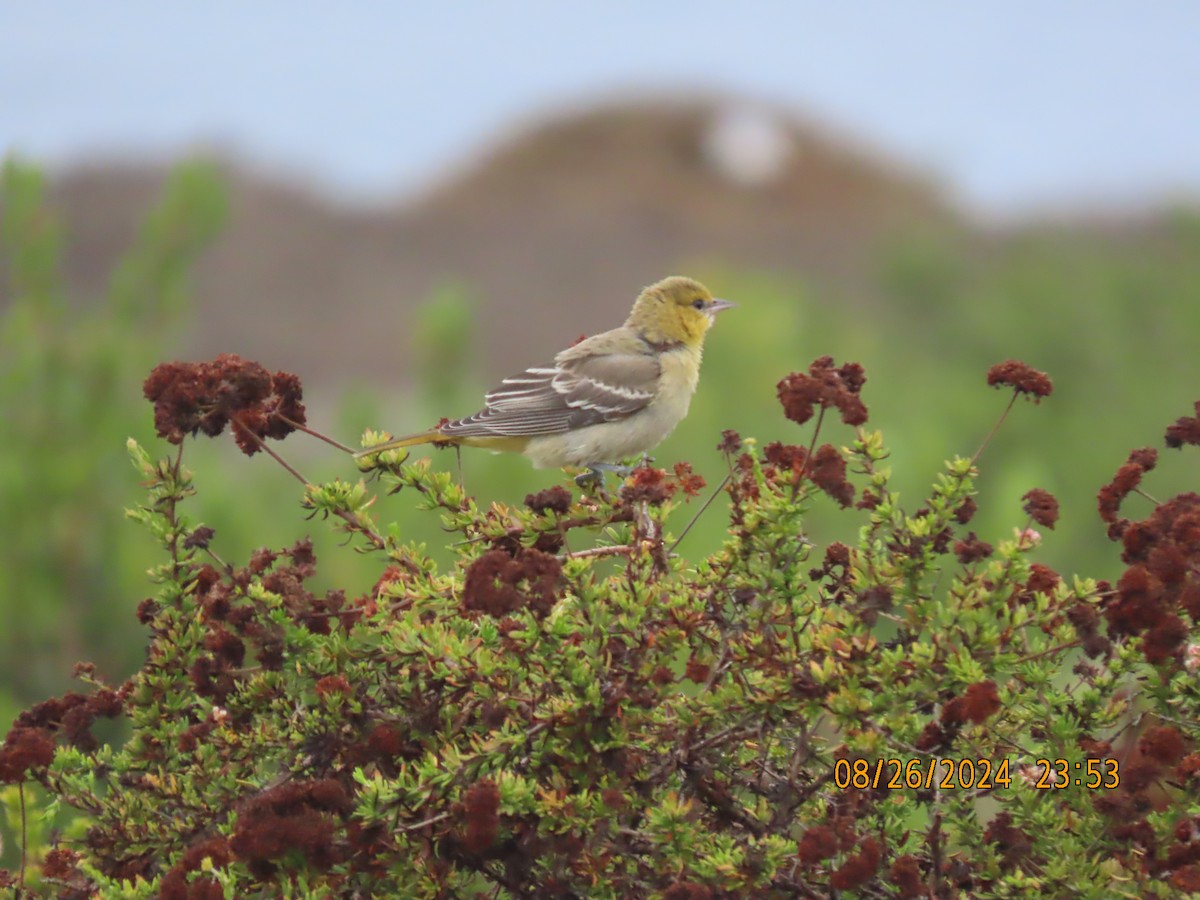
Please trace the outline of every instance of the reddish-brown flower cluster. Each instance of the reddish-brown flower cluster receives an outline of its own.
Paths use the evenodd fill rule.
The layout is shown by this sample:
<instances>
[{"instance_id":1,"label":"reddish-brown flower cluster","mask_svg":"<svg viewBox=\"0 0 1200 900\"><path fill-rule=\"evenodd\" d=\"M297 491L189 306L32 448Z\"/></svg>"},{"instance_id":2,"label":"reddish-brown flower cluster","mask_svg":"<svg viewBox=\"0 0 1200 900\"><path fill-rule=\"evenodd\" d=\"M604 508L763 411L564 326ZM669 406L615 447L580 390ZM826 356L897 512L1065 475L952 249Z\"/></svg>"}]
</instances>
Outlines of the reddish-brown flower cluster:
<instances>
[{"instance_id":1,"label":"reddish-brown flower cluster","mask_svg":"<svg viewBox=\"0 0 1200 900\"><path fill-rule=\"evenodd\" d=\"M924 752L947 750L965 722L984 722L1000 711L1000 692L996 687L996 683L988 680L967 686L961 697L955 697L943 706L940 721L930 721L917 739L916 748Z\"/></svg>"},{"instance_id":2,"label":"reddish-brown flower cluster","mask_svg":"<svg viewBox=\"0 0 1200 900\"><path fill-rule=\"evenodd\" d=\"M1171 448L1180 448L1185 444L1200 445L1200 401L1196 401L1194 406L1196 415L1191 417L1180 417L1173 425L1168 427L1165 436L1165 444Z\"/></svg>"},{"instance_id":3,"label":"reddish-brown flower cluster","mask_svg":"<svg viewBox=\"0 0 1200 900\"><path fill-rule=\"evenodd\" d=\"M565 488L560 485L555 485L549 488L525 496L525 505L534 511L544 514L548 512L555 512L563 515L569 511L572 501L571 493Z\"/></svg>"},{"instance_id":4,"label":"reddish-brown flower cluster","mask_svg":"<svg viewBox=\"0 0 1200 900\"><path fill-rule=\"evenodd\" d=\"M164 900L223 900L225 894L218 882L210 876L204 874L188 883L188 874L202 869L205 859L209 860L214 869L222 868L232 862L233 854L228 839L223 836L213 836L200 839L190 845L181 858L167 873L161 882L159 897Z\"/></svg>"},{"instance_id":5,"label":"reddish-brown flower cluster","mask_svg":"<svg viewBox=\"0 0 1200 900\"><path fill-rule=\"evenodd\" d=\"M1016 360L1009 360L993 366L987 372L987 385L997 387L1007 386L1013 388L1017 394L1027 394L1037 402L1051 394L1053 389L1052 382L1048 375Z\"/></svg>"},{"instance_id":6,"label":"reddish-brown flower cluster","mask_svg":"<svg viewBox=\"0 0 1200 900\"><path fill-rule=\"evenodd\" d=\"M87 874L79 868L83 857L76 851L61 847L48 850L42 864L42 877L44 882L54 886L56 900L90 900L96 896L95 886ZM5 883L4 872L0 869L0 887L13 886ZM14 891L13 897L22 896Z\"/></svg>"},{"instance_id":7,"label":"reddish-brown flower cluster","mask_svg":"<svg viewBox=\"0 0 1200 900\"><path fill-rule=\"evenodd\" d=\"M1035 562L1031 567L1029 576L1024 587L1025 592L1030 595L1038 593L1052 595L1062 581L1061 576L1048 566Z\"/></svg>"},{"instance_id":8,"label":"reddish-brown flower cluster","mask_svg":"<svg viewBox=\"0 0 1200 900\"><path fill-rule=\"evenodd\" d=\"M982 723L999 711L1001 704L996 684L991 679L969 685L964 694L949 701L943 708L941 715L942 722L949 726L956 726L966 722Z\"/></svg>"},{"instance_id":9,"label":"reddish-brown flower cluster","mask_svg":"<svg viewBox=\"0 0 1200 900\"><path fill-rule=\"evenodd\" d=\"M693 472L690 463L680 462L675 464L671 476L664 470L644 465L635 468L626 483L621 486L620 497L625 504L647 503L651 505L659 505L672 497L679 490L687 497L694 497L704 488L706 483L703 477Z\"/></svg>"},{"instance_id":10,"label":"reddish-brown flower cluster","mask_svg":"<svg viewBox=\"0 0 1200 900\"><path fill-rule=\"evenodd\" d=\"M1085 653L1090 659L1108 653L1111 643L1106 637L1099 633L1100 613L1094 605L1080 602L1075 604L1066 611L1066 617L1076 630Z\"/></svg>"},{"instance_id":11,"label":"reddish-brown flower cluster","mask_svg":"<svg viewBox=\"0 0 1200 900\"><path fill-rule=\"evenodd\" d=\"M1021 498L1024 502L1022 508L1037 524L1052 530L1059 517L1059 505L1057 499L1046 490L1034 487Z\"/></svg>"},{"instance_id":12,"label":"reddish-brown flower cluster","mask_svg":"<svg viewBox=\"0 0 1200 900\"><path fill-rule=\"evenodd\" d=\"M681 461L674 464L673 471L679 488L686 497L695 497L703 490L706 485L705 479L698 474L694 473L690 463Z\"/></svg>"},{"instance_id":13,"label":"reddish-brown flower cluster","mask_svg":"<svg viewBox=\"0 0 1200 900\"><path fill-rule=\"evenodd\" d=\"M840 853L848 854L840 866L830 872L829 885L837 890L851 890L869 881L878 871L881 861L883 848L875 836L862 837L855 826L857 819L853 809L843 809L840 814L833 815L828 822L812 826L805 831L798 844L797 857L802 868L811 869ZM856 801L851 800L849 806L853 807Z\"/></svg>"},{"instance_id":14,"label":"reddish-brown flower cluster","mask_svg":"<svg viewBox=\"0 0 1200 900\"><path fill-rule=\"evenodd\" d=\"M101 688L87 696L72 691L62 697L46 700L21 713L14 722L0 750L0 783L17 783L26 780L28 773L45 768L53 760L56 736L60 733L69 744L83 751L92 751L99 745L89 729L97 718L115 718L122 713L124 698L121 692L108 688Z\"/></svg>"},{"instance_id":15,"label":"reddish-brown flower cluster","mask_svg":"<svg viewBox=\"0 0 1200 900\"><path fill-rule=\"evenodd\" d=\"M648 466L639 466L632 472L630 477L620 489L620 499L629 504L646 503L652 505L660 505L674 495L677 485L669 480L665 471Z\"/></svg>"},{"instance_id":16,"label":"reddish-brown flower cluster","mask_svg":"<svg viewBox=\"0 0 1200 900\"><path fill-rule=\"evenodd\" d=\"M562 574L562 565L556 557L532 548L522 548L514 556L502 549L489 550L468 566L464 581L462 604L465 610L478 611L499 617L527 607L540 617L547 615L554 605Z\"/></svg>"},{"instance_id":17,"label":"reddish-brown flower cluster","mask_svg":"<svg viewBox=\"0 0 1200 900\"><path fill-rule=\"evenodd\" d=\"M854 498L854 487L846 480L846 462L840 452L831 444L823 444L815 450L806 467L806 472L816 485L844 508L850 505Z\"/></svg>"},{"instance_id":18,"label":"reddish-brown flower cluster","mask_svg":"<svg viewBox=\"0 0 1200 900\"><path fill-rule=\"evenodd\" d=\"M262 668L277 670L282 666L285 650L282 633L261 604L247 596L245 589L256 576L264 588L279 596L282 607L294 620L315 634L329 634L334 624L351 629L363 614L362 605L347 608L343 591L330 591L320 598L306 589L303 583L315 573L316 561L311 542L306 539L281 552L261 548L253 553L247 566L224 574L210 565L197 566L191 588L200 606L207 631L202 642L207 653L197 656L187 673L197 693L221 703L238 687L248 650L252 650ZM139 618L154 628L155 603L139 607Z\"/></svg>"},{"instance_id":19,"label":"reddish-brown flower cluster","mask_svg":"<svg viewBox=\"0 0 1200 900\"><path fill-rule=\"evenodd\" d=\"M712 889L704 885L689 881L677 881L667 888L663 895L663 900L713 900L714 895Z\"/></svg>"},{"instance_id":20,"label":"reddish-brown flower cluster","mask_svg":"<svg viewBox=\"0 0 1200 900\"><path fill-rule=\"evenodd\" d=\"M492 847L498 835L499 823L500 791L495 782L489 779L483 779L469 786L464 795L463 808L466 822L465 839L465 846L471 853L480 854Z\"/></svg>"},{"instance_id":21,"label":"reddish-brown flower cluster","mask_svg":"<svg viewBox=\"0 0 1200 900\"><path fill-rule=\"evenodd\" d=\"M959 540L954 543L954 553L959 562L965 565L971 564L985 559L991 555L994 549L991 544L978 538L975 532L970 531L964 539Z\"/></svg>"},{"instance_id":22,"label":"reddish-brown flower cluster","mask_svg":"<svg viewBox=\"0 0 1200 900\"><path fill-rule=\"evenodd\" d=\"M866 837L859 845L858 852L850 856L830 877L830 886L838 890L852 890L870 880L878 871L882 855L882 851L879 841L874 837Z\"/></svg>"},{"instance_id":23,"label":"reddish-brown flower cluster","mask_svg":"<svg viewBox=\"0 0 1200 900\"><path fill-rule=\"evenodd\" d=\"M209 363L163 363L154 369L143 385L144 396L154 404L156 432L173 444L180 444L186 435L202 432L209 436L219 435L230 422L234 423L234 439L246 455L257 453L264 438L281 439L294 430L294 424L304 424L305 417L300 380L295 375L285 372L269 373L260 365L231 354L222 354Z\"/></svg>"},{"instance_id":24,"label":"reddish-brown flower cluster","mask_svg":"<svg viewBox=\"0 0 1200 900\"><path fill-rule=\"evenodd\" d=\"M1029 835L1013 824L1013 816L1007 811L1002 811L995 816L984 831L984 839L989 843L996 845L1005 864L1010 867L1018 862L1032 850L1033 842Z\"/></svg>"},{"instance_id":25,"label":"reddish-brown flower cluster","mask_svg":"<svg viewBox=\"0 0 1200 900\"><path fill-rule=\"evenodd\" d=\"M55 751L55 744L52 732L46 728L24 726L17 724L11 728L0 751L0 783L19 783L25 780L29 772L46 768L52 762Z\"/></svg>"},{"instance_id":26,"label":"reddish-brown flower cluster","mask_svg":"<svg viewBox=\"0 0 1200 900\"><path fill-rule=\"evenodd\" d=\"M727 456L731 456L739 452L742 446L742 439L740 435L736 430L731 429L727 429L722 432L722 438L716 448L718 452Z\"/></svg>"},{"instance_id":27,"label":"reddish-brown flower cluster","mask_svg":"<svg viewBox=\"0 0 1200 900\"><path fill-rule=\"evenodd\" d=\"M1148 661L1156 664L1172 660L1179 661L1189 629L1182 616L1186 614L1194 622L1200 622L1200 577L1196 574L1200 559L1200 495L1187 493L1160 504L1146 520L1130 523L1124 528L1122 558L1129 566L1118 581L1116 595L1107 602L1104 611L1111 635L1142 635L1144 653Z\"/></svg>"},{"instance_id":28,"label":"reddish-brown flower cluster","mask_svg":"<svg viewBox=\"0 0 1200 900\"><path fill-rule=\"evenodd\" d=\"M1162 765L1173 766L1177 764L1186 753L1187 747L1183 737L1175 727L1164 725L1150 728L1139 740L1138 747L1142 754Z\"/></svg>"},{"instance_id":29,"label":"reddish-brown flower cluster","mask_svg":"<svg viewBox=\"0 0 1200 900\"><path fill-rule=\"evenodd\" d=\"M1185 818L1178 822L1171 839L1161 840L1145 817L1161 803L1161 791L1166 785L1183 786L1200 771L1200 754L1187 755L1188 742L1173 725L1158 725L1146 729L1132 749L1124 750L1119 790L1098 795L1094 801L1095 807L1109 819L1109 835L1136 853L1148 873L1169 879L1176 888L1182 888L1195 877L1200 888L1200 818ZM1085 740L1080 745L1091 757L1112 757L1114 750L1110 743Z\"/></svg>"},{"instance_id":30,"label":"reddish-brown flower cluster","mask_svg":"<svg viewBox=\"0 0 1200 900\"><path fill-rule=\"evenodd\" d=\"M889 872L889 878L891 882L898 890L897 896L903 900L914 900L925 895L925 888L922 878L919 863L916 857L910 854L906 854L896 858L891 865Z\"/></svg>"},{"instance_id":31,"label":"reddish-brown flower cluster","mask_svg":"<svg viewBox=\"0 0 1200 900\"><path fill-rule=\"evenodd\" d=\"M788 418L802 425L813 416L815 407L839 410L843 423L854 426L862 425L867 421L868 411L859 394L866 380L863 368L859 363L848 363L836 368L832 357L823 356L809 366L809 374L791 373L777 384L777 395Z\"/></svg>"},{"instance_id":32,"label":"reddish-brown flower cluster","mask_svg":"<svg viewBox=\"0 0 1200 900\"><path fill-rule=\"evenodd\" d=\"M810 569L808 573L810 580L816 582L825 581L829 589L825 596L838 599L853 588L851 561L851 550L845 543L834 541L826 549L821 566Z\"/></svg>"},{"instance_id":33,"label":"reddish-brown flower cluster","mask_svg":"<svg viewBox=\"0 0 1200 900\"><path fill-rule=\"evenodd\" d=\"M341 825L341 819L353 809L353 803L343 787L335 778L321 780L289 782L267 790L239 806L235 831L230 841L230 848L258 878L269 878L275 869L275 861L292 851L298 851L312 867L323 872L341 860L341 853L334 838Z\"/></svg>"},{"instance_id":34,"label":"reddish-brown flower cluster","mask_svg":"<svg viewBox=\"0 0 1200 900\"><path fill-rule=\"evenodd\" d=\"M806 448L794 445L786 445L779 442L773 442L764 447L764 458L770 467L769 476L778 473L790 473L793 484L798 484L800 478L807 477L823 491L844 508L853 503L855 490L846 477L846 462L838 449L831 444L822 444L810 456Z\"/></svg>"},{"instance_id":35,"label":"reddish-brown flower cluster","mask_svg":"<svg viewBox=\"0 0 1200 900\"><path fill-rule=\"evenodd\" d=\"M353 693L353 689L345 676L339 673L324 676L317 680L314 688L319 698L325 698L341 696L346 697Z\"/></svg>"},{"instance_id":36,"label":"reddish-brown flower cluster","mask_svg":"<svg viewBox=\"0 0 1200 900\"><path fill-rule=\"evenodd\" d=\"M1120 507L1126 496L1138 487L1144 474L1154 469L1157 462L1157 451L1151 448L1143 448L1131 452L1125 463L1117 471L1112 481L1104 485L1098 493L1098 506L1100 518L1108 525L1108 536L1113 540L1120 538L1129 524L1129 520L1119 516Z\"/></svg>"},{"instance_id":37,"label":"reddish-brown flower cluster","mask_svg":"<svg viewBox=\"0 0 1200 900\"><path fill-rule=\"evenodd\" d=\"M802 865L810 867L824 860L832 857L837 853L838 847L837 837L832 827L824 823L808 828L802 836L798 845L797 856Z\"/></svg>"},{"instance_id":38,"label":"reddish-brown flower cluster","mask_svg":"<svg viewBox=\"0 0 1200 900\"><path fill-rule=\"evenodd\" d=\"M685 666L685 678L699 684L704 684L710 676L712 669L710 664L699 660L693 655L688 660Z\"/></svg>"},{"instance_id":39,"label":"reddish-brown flower cluster","mask_svg":"<svg viewBox=\"0 0 1200 900\"><path fill-rule=\"evenodd\" d=\"M978 509L976 501L973 498L969 497L963 500L955 511L954 518L959 524L966 525L971 521Z\"/></svg>"}]
</instances>

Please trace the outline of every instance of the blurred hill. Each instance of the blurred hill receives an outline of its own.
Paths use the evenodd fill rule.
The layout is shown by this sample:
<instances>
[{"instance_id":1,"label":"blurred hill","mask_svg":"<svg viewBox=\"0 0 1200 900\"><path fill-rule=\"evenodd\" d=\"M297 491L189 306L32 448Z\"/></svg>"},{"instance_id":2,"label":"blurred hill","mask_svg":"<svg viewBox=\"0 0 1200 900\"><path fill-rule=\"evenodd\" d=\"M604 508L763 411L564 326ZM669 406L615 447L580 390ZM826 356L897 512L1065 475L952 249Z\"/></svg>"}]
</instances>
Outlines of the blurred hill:
<instances>
[{"instance_id":1,"label":"blurred hill","mask_svg":"<svg viewBox=\"0 0 1200 900\"><path fill-rule=\"evenodd\" d=\"M306 190L229 166L231 207L229 225L198 268L193 319L181 353L198 358L229 350L299 372L310 385L346 377L403 381L413 310L441 286L459 285L478 301L478 332L490 336L482 374L489 377L529 363L520 346L551 347L615 323L639 287L694 263L770 273L837 288L840 298L875 303L872 260L881 241L901 232L967 229L933 180L903 171L884 158L771 109L731 101L695 100L609 107L562 117L514 136L423 196L367 208L343 208ZM54 201L70 226L66 264L73 293L93 297L161 184L165 169L96 164L64 174L54 184Z\"/></svg>"}]
</instances>

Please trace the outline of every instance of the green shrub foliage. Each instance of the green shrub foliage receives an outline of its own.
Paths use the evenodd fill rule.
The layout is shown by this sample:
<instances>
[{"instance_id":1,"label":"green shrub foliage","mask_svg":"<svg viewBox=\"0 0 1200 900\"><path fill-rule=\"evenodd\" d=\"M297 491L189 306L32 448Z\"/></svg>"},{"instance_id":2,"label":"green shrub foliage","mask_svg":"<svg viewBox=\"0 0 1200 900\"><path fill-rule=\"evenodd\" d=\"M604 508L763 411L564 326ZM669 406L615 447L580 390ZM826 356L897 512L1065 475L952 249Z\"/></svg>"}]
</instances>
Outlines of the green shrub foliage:
<instances>
[{"instance_id":1,"label":"green shrub foliage","mask_svg":"<svg viewBox=\"0 0 1200 900\"><path fill-rule=\"evenodd\" d=\"M690 561L663 527L668 509L709 492L686 463L665 471L644 463L612 493L551 485L518 505L481 508L449 475L390 451L362 464L373 480L304 486L303 511L346 533L347 549L379 558L378 583L362 597L317 587L317 561L307 539L236 562L221 558L219 535L186 517L195 482L182 463L191 436L230 430L244 452L280 455L265 442L305 427L298 380L228 355L201 365L161 365L145 383L159 431L177 450L159 461L131 441L130 451L150 496L132 515L162 543L156 595L137 606L149 638L144 667L121 686L106 686L81 666L88 689L37 705L19 717L0 752L0 779L33 796L33 783L88 824L84 839L26 849L23 869L0 874L20 894L63 897L740 897L1164 897L1200 887L1200 495L1130 499L1158 457L1138 449L1099 494L1099 511L1127 566L1118 585L1062 576L1035 560L1059 509L1047 491L1030 490L1011 533L986 541L971 530L977 458L951 460L922 504L906 510L892 491L883 436L866 428L862 368L825 359L779 382L779 399L800 443L758 445L729 431L720 438L729 476L698 514L728 516L728 540L713 557ZM380 520L398 503L440 518L458 553L447 572ZM1046 376L1013 361L993 368L987 380L1012 394L1042 400L1052 389ZM856 542L817 544L805 525L814 506L835 508L858 525ZM90 730L97 717L123 717L132 733L121 747L99 743ZM1168 445L1200 443L1200 419L1183 417L1168 431Z\"/></svg>"}]
</instances>

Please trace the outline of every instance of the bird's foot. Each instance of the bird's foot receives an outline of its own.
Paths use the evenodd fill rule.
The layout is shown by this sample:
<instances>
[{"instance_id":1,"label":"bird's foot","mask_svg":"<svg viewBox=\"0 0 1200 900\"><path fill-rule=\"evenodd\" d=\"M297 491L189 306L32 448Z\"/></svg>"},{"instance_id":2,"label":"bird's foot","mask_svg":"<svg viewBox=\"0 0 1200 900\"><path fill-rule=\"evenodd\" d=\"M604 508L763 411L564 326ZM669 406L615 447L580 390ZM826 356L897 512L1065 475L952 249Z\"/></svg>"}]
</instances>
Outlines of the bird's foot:
<instances>
[{"instance_id":1,"label":"bird's foot","mask_svg":"<svg viewBox=\"0 0 1200 900\"><path fill-rule=\"evenodd\" d=\"M622 480L628 477L634 471L634 467L625 465L605 463L592 463L587 465L586 471L576 477L575 482L582 489L590 489L603 498L607 497L605 486L605 476L610 473L615 475Z\"/></svg>"},{"instance_id":2,"label":"bird's foot","mask_svg":"<svg viewBox=\"0 0 1200 900\"><path fill-rule=\"evenodd\" d=\"M587 471L576 477L576 483L582 486L589 484L603 485L605 474L610 473L615 475L622 479L628 477L634 468L626 465L603 463L592 463L587 465Z\"/></svg>"}]
</instances>

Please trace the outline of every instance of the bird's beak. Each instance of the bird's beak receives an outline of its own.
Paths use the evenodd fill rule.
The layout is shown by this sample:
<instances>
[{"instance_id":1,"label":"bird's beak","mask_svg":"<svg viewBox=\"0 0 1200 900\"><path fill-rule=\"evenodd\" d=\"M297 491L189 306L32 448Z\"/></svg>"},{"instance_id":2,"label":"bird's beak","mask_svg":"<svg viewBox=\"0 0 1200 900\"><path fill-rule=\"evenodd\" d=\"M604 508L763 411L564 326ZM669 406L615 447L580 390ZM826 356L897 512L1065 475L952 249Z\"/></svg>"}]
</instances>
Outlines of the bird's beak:
<instances>
[{"instance_id":1,"label":"bird's beak","mask_svg":"<svg viewBox=\"0 0 1200 900\"><path fill-rule=\"evenodd\" d=\"M727 309L735 307L738 304L719 298L715 298L714 297L708 310L710 315L714 316L721 311Z\"/></svg>"}]
</instances>

